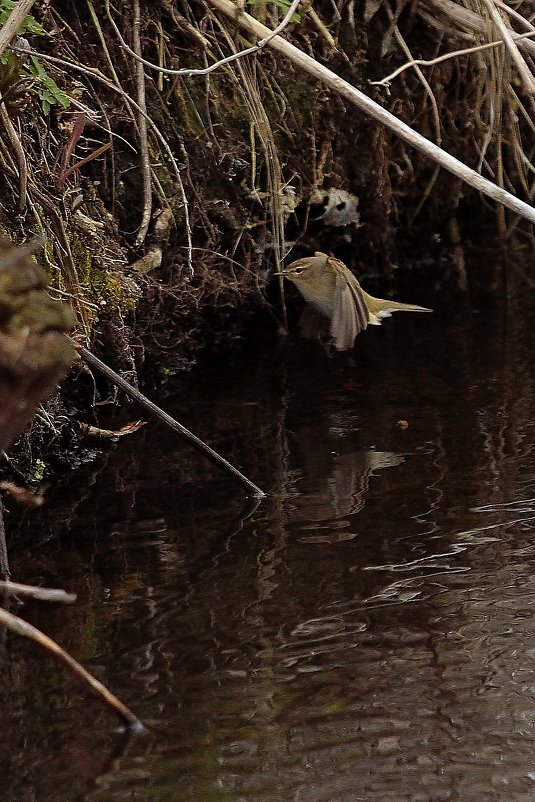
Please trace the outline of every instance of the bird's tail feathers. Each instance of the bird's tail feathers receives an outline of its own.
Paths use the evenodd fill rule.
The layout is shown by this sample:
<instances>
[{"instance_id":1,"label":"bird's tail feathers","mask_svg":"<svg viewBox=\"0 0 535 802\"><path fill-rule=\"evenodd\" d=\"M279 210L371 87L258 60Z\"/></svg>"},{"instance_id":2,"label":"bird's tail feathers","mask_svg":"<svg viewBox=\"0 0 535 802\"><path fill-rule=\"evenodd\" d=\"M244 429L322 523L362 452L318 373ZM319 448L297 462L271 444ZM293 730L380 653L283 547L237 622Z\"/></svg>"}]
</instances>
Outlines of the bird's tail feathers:
<instances>
[{"instance_id":1,"label":"bird's tail feathers","mask_svg":"<svg viewBox=\"0 0 535 802\"><path fill-rule=\"evenodd\" d=\"M394 301L379 299L366 295L366 301L369 311L369 325L381 325L381 320L392 315L393 312L401 311L418 312L424 312L428 313L434 310L422 306Z\"/></svg>"}]
</instances>

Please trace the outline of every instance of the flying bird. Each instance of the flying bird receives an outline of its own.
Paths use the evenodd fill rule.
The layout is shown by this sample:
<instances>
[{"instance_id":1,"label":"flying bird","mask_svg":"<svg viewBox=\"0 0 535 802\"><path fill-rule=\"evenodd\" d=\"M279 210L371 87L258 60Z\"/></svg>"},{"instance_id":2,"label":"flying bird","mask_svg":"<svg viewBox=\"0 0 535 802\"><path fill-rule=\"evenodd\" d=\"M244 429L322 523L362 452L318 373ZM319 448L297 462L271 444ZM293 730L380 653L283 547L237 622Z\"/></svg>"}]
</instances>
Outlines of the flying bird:
<instances>
[{"instance_id":1,"label":"flying bird","mask_svg":"<svg viewBox=\"0 0 535 802\"><path fill-rule=\"evenodd\" d=\"M276 275L283 275L296 286L309 305L304 309L299 325L302 336L316 338L329 333L332 338L336 349L340 351L351 349L354 343L356 336L370 325L381 325L382 318L389 317L396 311L431 312L432 310L421 306L376 298L365 292L356 278L343 262L322 252L316 252L314 255L297 260Z\"/></svg>"}]
</instances>

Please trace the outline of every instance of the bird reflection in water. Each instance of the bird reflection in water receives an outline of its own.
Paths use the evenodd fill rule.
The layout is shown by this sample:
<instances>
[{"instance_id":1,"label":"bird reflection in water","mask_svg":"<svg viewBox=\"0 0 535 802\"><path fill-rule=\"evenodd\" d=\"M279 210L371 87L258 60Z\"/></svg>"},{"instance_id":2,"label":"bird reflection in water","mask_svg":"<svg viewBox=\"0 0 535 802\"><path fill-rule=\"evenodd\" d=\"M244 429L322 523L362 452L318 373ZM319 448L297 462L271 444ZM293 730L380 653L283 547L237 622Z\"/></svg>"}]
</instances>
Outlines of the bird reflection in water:
<instances>
[{"instance_id":1,"label":"bird reflection in water","mask_svg":"<svg viewBox=\"0 0 535 802\"><path fill-rule=\"evenodd\" d=\"M329 533L325 535L321 534L307 535L307 540L317 542L325 540L329 542L348 539L343 530L347 528L346 516L358 513L364 508L370 487L370 478L386 468L398 466L405 461L402 455L391 452L370 449L357 451L334 457L334 463L326 481L322 480L320 486L313 487L310 492L303 492L294 502L297 508L294 520L305 520L309 522L323 522L329 525ZM338 527L338 531L333 531L333 521L338 521Z\"/></svg>"}]
</instances>

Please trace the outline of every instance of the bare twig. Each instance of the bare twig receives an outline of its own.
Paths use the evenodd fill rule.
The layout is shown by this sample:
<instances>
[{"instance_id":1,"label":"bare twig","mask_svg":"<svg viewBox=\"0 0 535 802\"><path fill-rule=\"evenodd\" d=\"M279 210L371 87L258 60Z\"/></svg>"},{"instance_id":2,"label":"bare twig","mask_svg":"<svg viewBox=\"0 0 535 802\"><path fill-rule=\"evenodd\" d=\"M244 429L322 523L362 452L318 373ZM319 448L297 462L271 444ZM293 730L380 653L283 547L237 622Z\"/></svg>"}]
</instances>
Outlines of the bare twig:
<instances>
[{"instance_id":1,"label":"bare twig","mask_svg":"<svg viewBox=\"0 0 535 802\"><path fill-rule=\"evenodd\" d=\"M28 637L67 668L74 677L84 683L95 696L114 710L117 715L134 731L140 731L145 728L135 714L79 663L53 640L35 627L19 617L0 608L0 623L12 631L24 637Z\"/></svg>"},{"instance_id":2,"label":"bare twig","mask_svg":"<svg viewBox=\"0 0 535 802\"><path fill-rule=\"evenodd\" d=\"M19 29L34 4L35 0L20 0L16 4L0 31L0 55L2 55Z\"/></svg>"},{"instance_id":3,"label":"bare twig","mask_svg":"<svg viewBox=\"0 0 535 802\"><path fill-rule=\"evenodd\" d=\"M91 0L86 0L91 16L105 56L109 71L117 85L119 85L120 81L108 48L108 45L97 15Z\"/></svg>"},{"instance_id":4,"label":"bare twig","mask_svg":"<svg viewBox=\"0 0 535 802\"><path fill-rule=\"evenodd\" d=\"M329 47L334 50L338 50L337 44L334 38L328 29L314 9L314 8L311 4L306 11L308 16L313 22L316 26L326 41Z\"/></svg>"},{"instance_id":5,"label":"bare twig","mask_svg":"<svg viewBox=\"0 0 535 802\"><path fill-rule=\"evenodd\" d=\"M406 70L414 66L433 66L449 59L467 55L503 45L503 40L500 39L477 46L451 51L431 59L412 59L399 67L391 73L380 80L376 81L369 81L370 85L387 85L395 78ZM535 37L535 31L531 31L524 34L517 38Z\"/></svg>"},{"instance_id":6,"label":"bare twig","mask_svg":"<svg viewBox=\"0 0 535 802\"><path fill-rule=\"evenodd\" d=\"M72 603L77 599L76 594L69 593L61 589L39 587L8 581L0 581L0 592L8 596L24 596L35 600L53 602Z\"/></svg>"},{"instance_id":7,"label":"bare twig","mask_svg":"<svg viewBox=\"0 0 535 802\"><path fill-rule=\"evenodd\" d=\"M188 21L184 15L178 12L175 0L161 0L161 4L163 8L172 19L177 29L191 38L204 50L210 50L210 43L197 28Z\"/></svg>"},{"instance_id":8,"label":"bare twig","mask_svg":"<svg viewBox=\"0 0 535 802\"><path fill-rule=\"evenodd\" d=\"M176 69L164 68L159 65L144 59L128 46L123 37L111 14L110 9L109 0L105 1L108 18L114 29L122 47L132 56L146 66L159 72L171 75L186 77L207 75L217 69L224 65L251 54L257 52L270 43L272 39L280 34L287 27L300 4L301 0L294 0L284 18L278 26L272 31L265 28L266 34L264 38L254 46L238 52L234 53L229 56L219 60L208 67L197 69Z\"/></svg>"},{"instance_id":9,"label":"bare twig","mask_svg":"<svg viewBox=\"0 0 535 802\"><path fill-rule=\"evenodd\" d=\"M208 459L240 482L255 498L262 498L267 495L229 462L150 400L92 353L67 336L67 338L85 360L118 387L157 418L188 441L192 446L205 455Z\"/></svg>"},{"instance_id":10,"label":"bare twig","mask_svg":"<svg viewBox=\"0 0 535 802\"><path fill-rule=\"evenodd\" d=\"M141 17L139 0L133 0L133 22L132 29L133 50L136 54L135 67L137 94L137 102L143 113L138 115L139 141L143 190L143 204L142 217L135 243L138 247L142 244L148 231L152 212L152 196L151 169L148 142L147 115L144 66L140 59L142 54L140 29Z\"/></svg>"},{"instance_id":11,"label":"bare twig","mask_svg":"<svg viewBox=\"0 0 535 802\"><path fill-rule=\"evenodd\" d=\"M99 157L109 150L112 146L111 142L107 142L89 154L63 172L60 177L62 181L65 181L70 175L79 170L88 163Z\"/></svg>"},{"instance_id":12,"label":"bare twig","mask_svg":"<svg viewBox=\"0 0 535 802\"><path fill-rule=\"evenodd\" d=\"M21 213L26 205L27 195L28 168L25 153L19 138L8 113L4 102L0 97L0 119L6 131L9 140L14 150L18 166L19 176L19 193L18 208Z\"/></svg>"},{"instance_id":13,"label":"bare twig","mask_svg":"<svg viewBox=\"0 0 535 802\"><path fill-rule=\"evenodd\" d=\"M277 36L271 40L270 46L304 69L311 75L347 99L373 118L392 130L401 138L471 186L519 214L526 219L535 222L535 208L521 200L482 176L414 130L356 88L292 44ZM235 21L239 26L260 37L264 37L268 29L252 17L244 12L238 14L235 4L229 0L209 0L211 6Z\"/></svg>"},{"instance_id":14,"label":"bare twig","mask_svg":"<svg viewBox=\"0 0 535 802\"><path fill-rule=\"evenodd\" d=\"M108 48L108 44L92 2L90 0L86 0L87 5L101 45L106 61L109 72L117 86L121 86L121 81L115 69L114 63ZM111 178L110 182L111 194L111 209L114 211L116 207L116 195L115 154L112 146L110 157L111 167ZM97 94L97 101L108 124L111 143L113 136L118 136L111 133L111 127L106 109ZM137 117L130 105L126 102L126 109L136 127L137 127ZM137 155L135 148L128 142L128 144Z\"/></svg>"}]
</instances>

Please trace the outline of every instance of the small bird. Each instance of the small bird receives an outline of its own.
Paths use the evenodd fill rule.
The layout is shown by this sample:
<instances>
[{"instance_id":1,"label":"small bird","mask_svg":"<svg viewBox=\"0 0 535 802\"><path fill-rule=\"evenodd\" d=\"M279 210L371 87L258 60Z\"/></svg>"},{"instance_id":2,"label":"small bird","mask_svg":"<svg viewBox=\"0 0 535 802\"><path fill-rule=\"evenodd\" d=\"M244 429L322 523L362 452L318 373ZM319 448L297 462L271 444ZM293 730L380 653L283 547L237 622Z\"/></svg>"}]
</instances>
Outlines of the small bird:
<instances>
[{"instance_id":1,"label":"small bird","mask_svg":"<svg viewBox=\"0 0 535 802\"><path fill-rule=\"evenodd\" d=\"M301 334L306 337L316 338L329 333L333 339L335 348L340 351L347 350L353 346L356 336L370 325L381 325L382 318L391 316L391 312L398 311L431 312L432 310L421 306L380 299L371 296L363 290L353 273L340 261L321 252L316 252L314 255L297 260L276 275L283 275L294 284L307 302L299 323Z\"/></svg>"}]
</instances>

